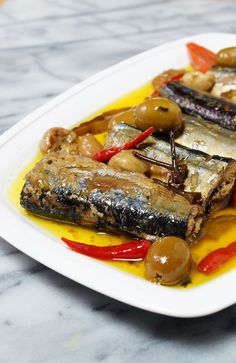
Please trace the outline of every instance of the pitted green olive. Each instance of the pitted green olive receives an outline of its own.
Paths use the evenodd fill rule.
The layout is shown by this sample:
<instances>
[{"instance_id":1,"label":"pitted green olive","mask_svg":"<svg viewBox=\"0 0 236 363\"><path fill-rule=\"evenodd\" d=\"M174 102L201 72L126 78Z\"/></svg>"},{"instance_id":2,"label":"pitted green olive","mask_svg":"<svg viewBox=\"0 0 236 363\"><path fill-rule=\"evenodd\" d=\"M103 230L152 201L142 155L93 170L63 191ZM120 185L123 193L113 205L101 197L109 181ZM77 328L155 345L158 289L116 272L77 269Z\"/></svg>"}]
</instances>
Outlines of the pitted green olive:
<instances>
[{"instance_id":1,"label":"pitted green olive","mask_svg":"<svg viewBox=\"0 0 236 363\"><path fill-rule=\"evenodd\" d=\"M145 265L146 275L147 279L155 283L166 285L173 285L178 283L188 276L191 268L191 255L190 250L187 244L184 240L177 237L172 236L168 237L164 237L159 241L153 243L148 252L145 258Z\"/></svg>"},{"instance_id":2,"label":"pitted green olive","mask_svg":"<svg viewBox=\"0 0 236 363\"><path fill-rule=\"evenodd\" d=\"M217 64L222 66L229 67L236 67L236 47L230 47L220 50L217 54L217 56L216 60Z\"/></svg>"},{"instance_id":3,"label":"pitted green olive","mask_svg":"<svg viewBox=\"0 0 236 363\"><path fill-rule=\"evenodd\" d=\"M172 131L177 131L181 127L182 123L182 116L181 111L178 105L172 101L164 98L151 98L144 101L135 107L135 120L136 126L142 130L145 130L150 127L154 127L155 131L159 133L166 134Z\"/></svg>"}]
</instances>

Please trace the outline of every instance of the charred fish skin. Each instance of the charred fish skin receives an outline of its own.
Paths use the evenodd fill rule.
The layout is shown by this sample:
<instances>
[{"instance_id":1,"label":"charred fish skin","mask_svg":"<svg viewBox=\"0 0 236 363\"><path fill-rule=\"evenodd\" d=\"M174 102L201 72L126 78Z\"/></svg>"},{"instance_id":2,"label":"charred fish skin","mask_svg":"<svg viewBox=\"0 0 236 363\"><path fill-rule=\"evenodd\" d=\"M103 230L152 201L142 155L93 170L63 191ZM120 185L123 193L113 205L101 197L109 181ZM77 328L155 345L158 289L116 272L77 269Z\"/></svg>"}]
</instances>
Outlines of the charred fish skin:
<instances>
[{"instance_id":1,"label":"charred fish skin","mask_svg":"<svg viewBox=\"0 0 236 363\"><path fill-rule=\"evenodd\" d=\"M175 102L180 106L184 113L191 115L198 116L203 118L208 121L218 124L223 127L236 132L236 104L228 101L222 98L218 98L197 90L185 86L179 82L175 81L166 84L161 87L159 91L161 95L170 99Z\"/></svg>"},{"instance_id":2,"label":"charred fish skin","mask_svg":"<svg viewBox=\"0 0 236 363\"><path fill-rule=\"evenodd\" d=\"M206 122L203 118L183 114L183 129L176 139L176 142L181 145L190 148L194 150L201 151L207 154L212 155L216 155L227 158L236 159L236 131L230 131L216 124Z\"/></svg>"},{"instance_id":3,"label":"charred fish skin","mask_svg":"<svg viewBox=\"0 0 236 363\"><path fill-rule=\"evenodd\" d=\"M201 208L188 202L183 198L164 187L159 186L152 182L147 177L134 173L117 171L101 163L76 155L52 153L43 158L26 176L26 181L21 193L21 206L31 213L47 218L77 224L96 229L128 233L138 237L154 240L160 236L175 235L185 239L191 244L195 242L201 227L203 216Z\"/></svg>"},{"instance_id":4,"label":"charred fish skin","mask_svg":"<svg viewBox=\"0 0 236 363\"><path fill-rule=\"evenodd\" d=\"M179 160L184 160L186 163L189 171L184 183L184 191L192 193L201 193L202 197L202 206L207 212L218 209L223 201L226 200L234 184L236 173L236 161L227 158L215 156L211 156L203 152L191 149L187 147L176 144L176 153ZM142 150L143 155L156 160L166 163L171 163L170 144L166 141L152 136L145 140L145 142L151 144ZM113 127L113 128L108 134L106 142L106 147L117 147L122 145L129 141L138 135L141 131L124 123L122 123ZM160 175L161 180L167 182L165 174Z\"/></svg>"}]
</instances>

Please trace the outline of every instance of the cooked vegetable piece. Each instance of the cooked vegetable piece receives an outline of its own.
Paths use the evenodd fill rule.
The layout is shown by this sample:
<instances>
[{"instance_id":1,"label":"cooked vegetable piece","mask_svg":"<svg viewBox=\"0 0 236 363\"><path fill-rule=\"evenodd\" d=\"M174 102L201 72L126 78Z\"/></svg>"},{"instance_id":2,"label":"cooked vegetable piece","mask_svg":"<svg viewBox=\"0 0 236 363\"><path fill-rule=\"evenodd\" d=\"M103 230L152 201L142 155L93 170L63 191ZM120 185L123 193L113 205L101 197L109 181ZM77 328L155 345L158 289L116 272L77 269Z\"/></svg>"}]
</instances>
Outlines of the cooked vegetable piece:
<instances>
[{"instance_id":1,"label":"cooked vegetable piece","mask_svg":"<svg viewBox=\"0 0 236 363\"><path fill-rule=\"evenodd\" d=\"M217 124L230 130L236 131L236 104L231 102L224 99L219 98L211 96L205 93L185 86L176 81L175 82L169 83L163 86L160 90L162 96L166 97L177 103L181 107L182 111L188 114L203 117L204 119Z\"/></svg>"},{"instance_id":2,"label":"cooked vegetable piece","mask_svg":"<svg viewBox=\"0 0 236 363\"><path fill-rule=\"evenodd\" d=\"M73 155L62 153L52 153L45 156L26 176L26 181L21 193L21 204L23 208L37 215L48 218L81 225L102 230L118 231L131 234L140 238L152 240L158 236L175 235L185 239L190 243L195 243L197 237L202 225L203 213L200 207L196 205L192 205L182 197L164 187L157 185L141 174L115 170L107 165L79 155Z\"/></svg>"},{"instance_id":3,"label":"cooked vegetable piece","mask_svg":"<svg viewBox=\"0 0 236 363\"><path fill-rule=\"evenodd\" d=\"M164 285L174 285L181 282L187 278L190 272L191 268L191 255L190 250L186 242L182 239L173 236L169 236L161 239L153 243L149 249L145 258L145 267L146 275L147 279L154 283L158 283Z\"/></svg>"},{"instance_id":4,"label":"cooked vegetable piece","mask_svg":"<svg viewBox=\"0 0 236 363\"><path fill-rule=\"evenodd\" d=\"M144 130L152 126L157 133L167 134L171 131L176 131L181 127L182 123L181 111L177 104L165 98L151 98L143 101L143 102L136 106L134 116L135 114L135 124L139 129Z\"/></svg>"},{"instance_id":5,"label":"cooked vegetable piece","mask_svg":"<svg viewBox=\"0 0 236 363\"><path fill-rule=\"evenodd\" d=\"M66 243L70 248L76 252L92 257L104 260L130 260L128 261L137 260L141 260L145 257L147 252L151 245L151 242L146 240L132 240L127 243L119 245L111 246L100 246L90 245L76 241L72 241L63 237L62 236L62 241Z\"/></svg>"},{"instance_id":6,"label":"cooked vegetable piece","mask_svg":"<svg viewBox=\"0 0 236 363\"><path fill-rule=\"evenodd\" d=\"M204 72L208 71L216 62L216 54L211 51L208 49L195 43L190 43L186 44L191 61L191 63L194 67L195 69L199 71Z\"/></svg>"},{"instance_id":7,"label":"cooked vegetable piece","mask_svg":"<svg viewBox=\"0 0 236 363\"><path fill-rule=\"evenodd\" d=\"M217 270L225 263L230 259L236 255L236 242L233 242L224 248L220 248L215 250L211 252L200 261L198 265L198 271L203 273L208 274L215 272Z\"/></svg>"},{"instance_id":8,"label":"cooked vegetable piece","mask_svg":"<svg viewBox=\"0 0 236 363\"><path fill-rule=\"evenodd\" d=\"M221 50L217 53L216 61L218 65L228 67L236 67L236 47L229 47Z\"/></svg>"}]
</instances>

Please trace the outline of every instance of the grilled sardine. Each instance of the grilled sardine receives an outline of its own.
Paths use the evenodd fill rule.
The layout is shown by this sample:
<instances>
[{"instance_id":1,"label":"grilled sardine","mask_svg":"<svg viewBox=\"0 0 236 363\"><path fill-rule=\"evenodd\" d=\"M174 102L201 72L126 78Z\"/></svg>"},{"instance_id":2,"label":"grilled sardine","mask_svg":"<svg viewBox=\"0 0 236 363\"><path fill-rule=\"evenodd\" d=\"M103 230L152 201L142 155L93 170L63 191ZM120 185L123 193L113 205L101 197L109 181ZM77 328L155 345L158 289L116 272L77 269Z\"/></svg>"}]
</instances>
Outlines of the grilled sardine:
<instances>
[{"instance_id":1,"label":"grilled sardine","mask_svg":"<svg viewBox=\"0 0 236 363\"><path fill-rule=\"evenodd\" d=\"M177 137L176 141L177 143L195 150L198 150L206 153L210 155L217 155L229 158L236 159L236 132L228 130L218 125L211 123L207 122L201 118L183 114L183 130L181 134Z\"/></svg>"},{"instance_id":2,"label":"grilled sardine","mask_svg":"<svg viewBox=\"0 0 236 363\"><path fill-rule=\"evenodd\" d=\"M195 242L201 228L203 217L203 213L200 207L196 205L192 205L184 198L162 186L156 184L146 177L138 173L122 172L113 169L106 165L78 155L72 155L64 153L52 153L43 158L26 176L26 181L21 193L21 204L23 208L37 215L48 218L86 226L91 228L129 233L136 236L153 240L158 236L174 235L185 239L191 244Z\"/></svg>"},{"instance_id":3,"label":"grilled sardine","mask_svg":"<svg viewBox=\"0 0 236 363\"><path fill-rule=\"evenodd\" d=\"M202 197L202 207L208 211L216 210L228 196L233 187L236 174L236 163L233 159L222 158L215 156L212 157L207 154L178 145L176 147L176 153L179 160L183 160L187 163L188 171L188 175L184 183L184 191L191 192L201 193ZM152 136L144 141L148 145L141 151L145 156L157 160L171 164L170 144L166 141ZM106 143L106 147L116 147L124 144L138 135L141 131L124 123L117 124L108 135ZM161 176L159 177L163 180Z\"/></svg>"},{"instance_id":4,"label":"grilled sardine","mask_svg":"<svg viewBox=\"0 0 236 363\"><path fill-rule=\"evenodd\" d=\"M170 99L177 103L181 108L184 113L196 116L199 116L209 121L219 125L232 131L236 131L236 104L225 99L212 96L208 94L185 86L179 82L175 81L164 85L159 91L161 95Z\"/></svg>"}]
</instances>

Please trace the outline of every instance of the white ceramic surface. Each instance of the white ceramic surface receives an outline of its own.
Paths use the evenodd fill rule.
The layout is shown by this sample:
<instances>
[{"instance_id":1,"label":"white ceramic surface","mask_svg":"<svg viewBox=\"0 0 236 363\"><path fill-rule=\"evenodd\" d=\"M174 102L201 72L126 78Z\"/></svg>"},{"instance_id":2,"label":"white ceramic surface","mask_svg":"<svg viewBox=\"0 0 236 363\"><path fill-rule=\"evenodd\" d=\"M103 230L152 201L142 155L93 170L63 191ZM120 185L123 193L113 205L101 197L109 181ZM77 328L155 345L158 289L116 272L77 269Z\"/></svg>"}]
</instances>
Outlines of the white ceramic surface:
<instances>
[{"instance_id":1,"label":"white ceramic surface","mask_svg":"<svg viewBox=\"0 0 236 363\"><path fill-rule=\"evenodd\" d=\"M144 84L160 71L169 68L176 68L184 66L189 62L185 46L185 42L194 41L215 51L221 48L235 44L236 36L232 34L210 33L182 39L150 50L106 70L72 88L37 110L25 118L0 137L0 164L1 176L0 205L0 220L5 222L0 224L0 235L20 250L42 263L60 273L82 284L118 300L143 309L168 315L182 317L195 317L209 314L222 309L236 302L236 291L232 289L236 276L236 271L234 270L208 283L192 289L178 290L155 285L129 274L90 258L76 254L68 249L59 241L33 223L20 213L9 200L7 192L11 183L19 172L33 157L36 153L39 139L45 130L54 125L68 127L118 98Z\"/></svg>"}]
</instances>

